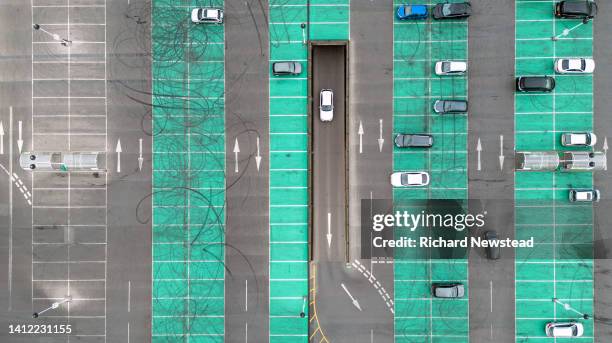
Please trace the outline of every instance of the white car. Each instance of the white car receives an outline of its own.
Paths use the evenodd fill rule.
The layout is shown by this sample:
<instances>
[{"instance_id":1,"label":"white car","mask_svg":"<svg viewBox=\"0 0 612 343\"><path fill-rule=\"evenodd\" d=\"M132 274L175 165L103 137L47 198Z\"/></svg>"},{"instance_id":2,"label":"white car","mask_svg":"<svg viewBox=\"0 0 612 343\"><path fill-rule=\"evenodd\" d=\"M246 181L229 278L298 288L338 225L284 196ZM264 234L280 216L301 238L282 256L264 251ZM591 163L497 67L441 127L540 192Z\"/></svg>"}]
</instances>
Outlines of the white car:
<instances>
[{"instance_id":1,"label":"white car","mask_svg":"<svg viewBox=\"0 0 612 343\"><path fill-rule=\"evenodd\" d=\"M464 74L467 70L467 63L460 61L438 61L435 65L435 71L436 75L459 75Z\"/></svg>"},{"instance_id":2,"label":"white car","mask_svg":"<svg viewBox=\"0 0 612 343\"><path fill-rule=\"evenodd\" d=\"M193 23L214 23L218 24L223 23L223 19L224 15L223 10L215 8L197 8L192 10L191 15L191 19Z\"/></svg>"},{"instance_id":3,"label":"white car","mask_svg":"<svg viewBox=\"0 0 612 343\"><path fill-rule=\"evenodd\" d=\"M333 112L334 109L333 92L331 89L322 89L320 93L320 121L327 122L332 121L334 113Z\"/></svg>"},{"instance_id":4,"label":"white car","mask_svg":"<svg viewBox=\"0 0 612 343\"><path fill-rule=\"evenodd\" d=\"M574 322L551 322L546 325L546 335L549 337L581 337L584 332L584 328L582 323Z\"/></svg>"},{"instance_id":5,"label":"white car","mask_svg":"<svg viewBox=\"0 0 612 343\"><path fill-rule=\"evenodd\" d=\"M555 61L554 68L556 73L564 74L569 73L593 73L595 68L595 63L593 59L577 58L571 58L567 59L558 59Z\"/></svg>"},{"instance_id":6,"label":"white car","mask_svg":"<svg viewBox=\"0 0 612 343\"><path fill-rule=\"evenodd\" d=\"M569 192L569 202L599 202L600 198L600 191L596 189L571 189Z\"/></svg>"},{"instance_id":7,"label":"white car","mask_svg":"<svg viewBox=\"0 0 612 343\"><path fill-rule=\"evenodd\" d=\"M390 181L392 186L397 187L425 186L429 184L430 180L429 174L426 172L396 172L391 174Z\"/></svg>"},{"instance_id":8,"label":"white car","mask_svg":"<svg viewBox=\"0 0 612 343\"><path fill-rule=\"evenodd\" d=\"M586 132L578 132L576 133L566 133L562 134L561 138L561 142L562 146L571 146L590 147L595 145L597 141L597 137L594 133Z\"/></svg>"},{"instance_id":9,"label":"white car","mask_svg":"<svg viewBox=\"0 0 612 343\"><path fill-rule=\"evenodd\" d=\"M100 171L104 170L104 161L105 157L103 153L93 152L69 152L65 153L61 152L24 152L20 155L19 162L21 168L28 171L54 171L58 172L79 171Z\"/></svg>"}]
</instances>

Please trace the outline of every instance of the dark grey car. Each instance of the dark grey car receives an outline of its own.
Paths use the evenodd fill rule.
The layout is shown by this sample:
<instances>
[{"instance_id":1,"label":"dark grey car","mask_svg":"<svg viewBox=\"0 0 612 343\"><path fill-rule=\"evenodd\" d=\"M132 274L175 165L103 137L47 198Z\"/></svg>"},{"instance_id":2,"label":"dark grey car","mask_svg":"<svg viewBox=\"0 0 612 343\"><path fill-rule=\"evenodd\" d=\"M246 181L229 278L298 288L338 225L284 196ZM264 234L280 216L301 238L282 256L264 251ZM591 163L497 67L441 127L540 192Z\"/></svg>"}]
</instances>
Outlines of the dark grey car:
<instances>
[{"instance_id":1,"label":"dark grey car","mask_svg":"<svg viewBox=\"0 0 612 343\"><path fill-rule=\"evenodd\" d=\"M432 293L434 297L439 298L462 298L465 294L465 290L463 284L459 283L432 283Z\"/></svg>"},{"instance_id":2,"label":"dark grey car","mask_svg":"<svg viewBox=\"0 0 612 343\"><path fill-rule=\"evenodd\" d=\"M415 147L428 148L433 145L433 136L424 134L397 134L394 140L395 145L399 148Z\"/></svg>"},{"instance_id":3,"label":"dark grey car","mask_svg":"<svg viewBox=\"0 0 612 343\"><path fill-rule=\"evenodd\" d=\"M291 61L286 61L282 62L277 62L273 63L273 74L278 76L283 75L298 75L302 72L302 68L300 63L299 62Z\"/></svg>"},{"instance_id":4,"label":"dark grey car","mask_svg":"<svg viewBox=\"0 0 612 343\"><path fill-rule=\"evenodd\" d=\"M487 246L486 251L488 259L492 260L496 260L500 258L500 249L499 245L492 246L488 245L490 246ZM495 241L498 245L498 239L497 232L493 230L489 230L491 231L486 231L484 237L487 241L491 241L491 242Z\"/></svg>"},{"instance_id":5,"label":"dark grey car","mask_svg":"<svg viewBox=\"0 0 612 343\"><path fill-rule=\"evenodd\" d=\"M467 112L468 106L468 102L464 100L437 100L434 104L434 111L441 114L448 113L463 113Z\"/></svg>"}]
</instances>

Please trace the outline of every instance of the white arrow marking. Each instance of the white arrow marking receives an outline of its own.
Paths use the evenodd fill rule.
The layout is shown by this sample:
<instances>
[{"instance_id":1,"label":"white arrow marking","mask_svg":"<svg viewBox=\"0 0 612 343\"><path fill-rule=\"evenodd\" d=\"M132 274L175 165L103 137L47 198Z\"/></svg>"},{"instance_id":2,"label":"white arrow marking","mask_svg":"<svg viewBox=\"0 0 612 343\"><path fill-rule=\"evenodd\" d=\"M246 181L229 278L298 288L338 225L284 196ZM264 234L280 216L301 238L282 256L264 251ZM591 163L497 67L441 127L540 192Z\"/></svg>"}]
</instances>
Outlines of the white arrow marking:
<instances>
[{"instance_id":1,"label":"white arrow marking","mask_svg":"<svg viewBox=\"0 0 612 343\"><path fill-rule=\"evenodd\" d=\"M257 155L255 156L256 166L258 171L260 170L260 166L262 158L260 154L260 141L258 136L256 139Z\"/></svg>"},{"instance_id":2,"label":"white arrow marking","mask_svg":"<svg viewBox=\"0 0 612 343\"><path fill-rule=\"evenodd\" d=\"M382 152L382 148L384 143L383 134L383 119L379 119L379 136L378 141L379 147L379 151Z\"/></svg>"},{"instance_id":3,"label":"white arrow marking","mask_svg":"<svg viewBox=\"0 0 612 343\"><path fill-rule=\"evenodd\" d=\"M603 148L605 156L605 160L606 164L605 163L604 169L607 170L607 153L609 148L608 144L607 137L604 138Z\"/></svg>"},{"instance_id":4,"label":"white arrow marking","mask_svg":"<svg viewBox=\"0 0 612 343\"><path fill-rule=\"evenodd\" d=\"M499 156L500 170L503 170L503 166L505 157L503 153L504 137L503 135L500 135L500 154Z\"/></svg>"},{"instance_id":5,"label":"white arrow marking","mask_svg":"<svg viewBox=\"0 0 612 343\"><path fill-rule=\"evenodd\" d=\"M19 151L19 153L21 153L23 145L22 132L22 121L18 121L18 138L17 142Z\"/></svg>"},{"instance_id":6,"label":"white arrow marking","mask_svg":"<svg viewBox=\"0 0 612 343\"><path fill-rule=\"evenodd\" d=\"M477 159L478 157L477 166L477 170L480 171L481 171L481 157L482 147L480 138L478 138L476 150L477 152Z\"/></svg>"},{"instance_id":7,"label":"white arrow marking","mask_svg":"<svg viewBox=\"0 0 612 343\"><path fill-rule=\"evenodd\" d=\"M331 246L332 237L331 230L331 213L328 213L327 216L327 236L326 234L328 244L328 248L332 247Z\"/></svg>"},{"instance_id":8,"label":"white arrow marking","mask_svg":"<svg viewBox=\"0 0 612 343\"><path fill-rule=\"evenodd\" d=\"M121 146L120 139L118 139L116 147L117 159L117 166L116 170L118 174L119 173L121 172L121 154L122 150Z\"/></svg>"},{"instance_id":9,"label":"white arrow marking","mask_svg":"<svg viewBox=\"0 0 612 343\"><path fill-rule=\"evenodd\" d=\"M0 123L0 154L4 154L4 133L5 135L3 124L1 120Z\"/></svg>"},{"instance_id":10,"label":"white arrow marking","mask_svg":"<svg viewBox=\"0 0 612 343\"><path fill-rule=\"evenodd\" d=\"M237 138L235 139L235 143L233 151L235 155L235 173L237 173L239 172L238 163L238 154L240 151L239 144Z\"/></svg>"},{"instance_id":11,"label":"white arrow marking","mask_svg":"<svg viewBox=\"0 0 612 343\"><path fill-rule=\"evenodd\" d=\"M360 119L358 132L359 138L359 153L361 154L363 151L363 136L364 132L362 122Z\"/></svg>"},{"instance_id":12,"label":"white arrow marking","mask_svg":"<svg viewBox=\"0 0 612 343\"><path fill-rule=\"evenodd\" d=\"M360 311L362 311L362 310L357 299L354 298L343 283L341 283L341 286L352 301L353 305Z\"/></svg>"},{"instance_id":13,"label":"white arrow marking","mask_svg":"<svg viewBox=\"0 0 612 343\"><path fill-rule=\"evenodd\" d=\"M142 148L142 138L139 138L139 153L138 162L139 170L142 170L143 161Z\"/></svg>"}]
</instances>

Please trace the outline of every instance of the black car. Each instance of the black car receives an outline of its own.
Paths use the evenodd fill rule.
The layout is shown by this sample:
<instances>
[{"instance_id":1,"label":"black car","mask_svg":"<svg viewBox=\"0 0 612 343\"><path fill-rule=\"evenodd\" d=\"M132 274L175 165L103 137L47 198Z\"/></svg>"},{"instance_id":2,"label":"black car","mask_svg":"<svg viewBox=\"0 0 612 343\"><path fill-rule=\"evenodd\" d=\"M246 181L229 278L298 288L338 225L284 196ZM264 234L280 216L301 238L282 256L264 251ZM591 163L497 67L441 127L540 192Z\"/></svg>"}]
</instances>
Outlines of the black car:
<instances>
[{"instance_id":1,"label":"black car","mask_svg":"<svg viewBox=\"0 0 612 343\"><path fill-rule=\"evenodd\" d=\"M463 100L437 100L434 104L434 111L441 114L448 113L462 113L467 112L468 106L467 101Z\"/></svg>"},{"instance_id":2,"label":"black car","mask_svg":"<svg viewBox=\"0 0 612 343\"><path fill-rule=\"evenodd\" d=\"M516 78L516 90L522 92L551 92L555 87L555 78L548 76L522 76Z\"/></svg>"},{"instance_id":3,"label":"black car","mask_svg":"<svg viewBox=\"0 0 612 343\"><path fill-rule=\"evenodd\" d=\"M486 251L488 259L492 260L496 260L500 258L500 249L499 245L495 245L497 246L487 246ZM498 241L497 232L492 230L490 231L486 231L484 236L485 240L490 241Z\"/></svg>"},{"instance_id":4,"label":"black car","mask_svg":"<svg viewBox=\"0 0 612 343\"><path fill-rule=\"evenodd\" d=\"M471 15L471 5L468 1L463 3L440 3L435 6L432 11L434 19L443 19L466 18Z\"/></svg>"},{"instance_id":5,"label":"black car","mask_svg":"<svg viewBox=\"0 0 612 343\"><path fill-rule=\"evenodd\" d=\"M426 148L432 147L433 143L433 136L429 135L421 134L397 134L394 140L395 145L399 148L415 147L419 147Z\"/></svg>"},{"instance_id":6,"label":"black car","mask_svg":"<svg viewBox=\"0 0 612 343\"><path fill-rule=\"evenodd\" d=\"M565 18L582 19L586 20L591 19L595 17L597 13L597 6L594 1L586 0L579 0L577 1L561 1L556 4L555 9L555 16L561 18Z\"/></svg>"}]
</instances>

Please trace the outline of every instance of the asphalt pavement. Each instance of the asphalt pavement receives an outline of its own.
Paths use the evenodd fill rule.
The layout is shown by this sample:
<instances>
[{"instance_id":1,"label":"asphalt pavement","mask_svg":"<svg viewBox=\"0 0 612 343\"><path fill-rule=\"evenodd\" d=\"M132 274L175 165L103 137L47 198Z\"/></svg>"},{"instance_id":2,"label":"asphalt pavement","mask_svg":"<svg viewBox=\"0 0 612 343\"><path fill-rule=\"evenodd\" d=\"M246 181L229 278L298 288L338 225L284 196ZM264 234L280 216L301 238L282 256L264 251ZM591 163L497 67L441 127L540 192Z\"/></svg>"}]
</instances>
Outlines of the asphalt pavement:
<instances>
[{"instance_id":1,"label":"asphalt pavement","mask_svg":"<svg viewBox=\"0 0 612 343\"><path fill-rule=\"evenodd\" d=\"M260 3L229 0L225 7L233 9L226 17L226 95L226 166L226 213L225 340L229 342L263 342L268 340L269 324L268 280L269 276L269 195L268 190L269 178L268 94L268 61L269 57L267 25L263 9L267 7L267 1ZM237 140L239 145L238 172L235 171L235 156L232 152ZM256 156L263 156L258 167Z\"/></svg>"},{"instance_id":2,"label":"asphalt pavement","mask_svg":"<svg viewBox=\"0 0 612 343\"><path fill-rule=\"evenodd\" d=\"M488 230L496 230L500 239L514 238L514 93L513 85L514 71L514 2L501 0L472 0L473 14L469 19L469 100L470 112L468 118L469 131L468 140L468 150L470 213L486 213L486 224L484 228L473 231L471 235L481 235ZM474 343L497 342L501 343L514 342L514 250L502 248L502 258L496 261L487 260L484 249L471 249L469 257L470 311L470 341ZM481 152L476 151L480 140ZM503 154L503 167L499 160Z\"/></svg>"}]
</instances>

